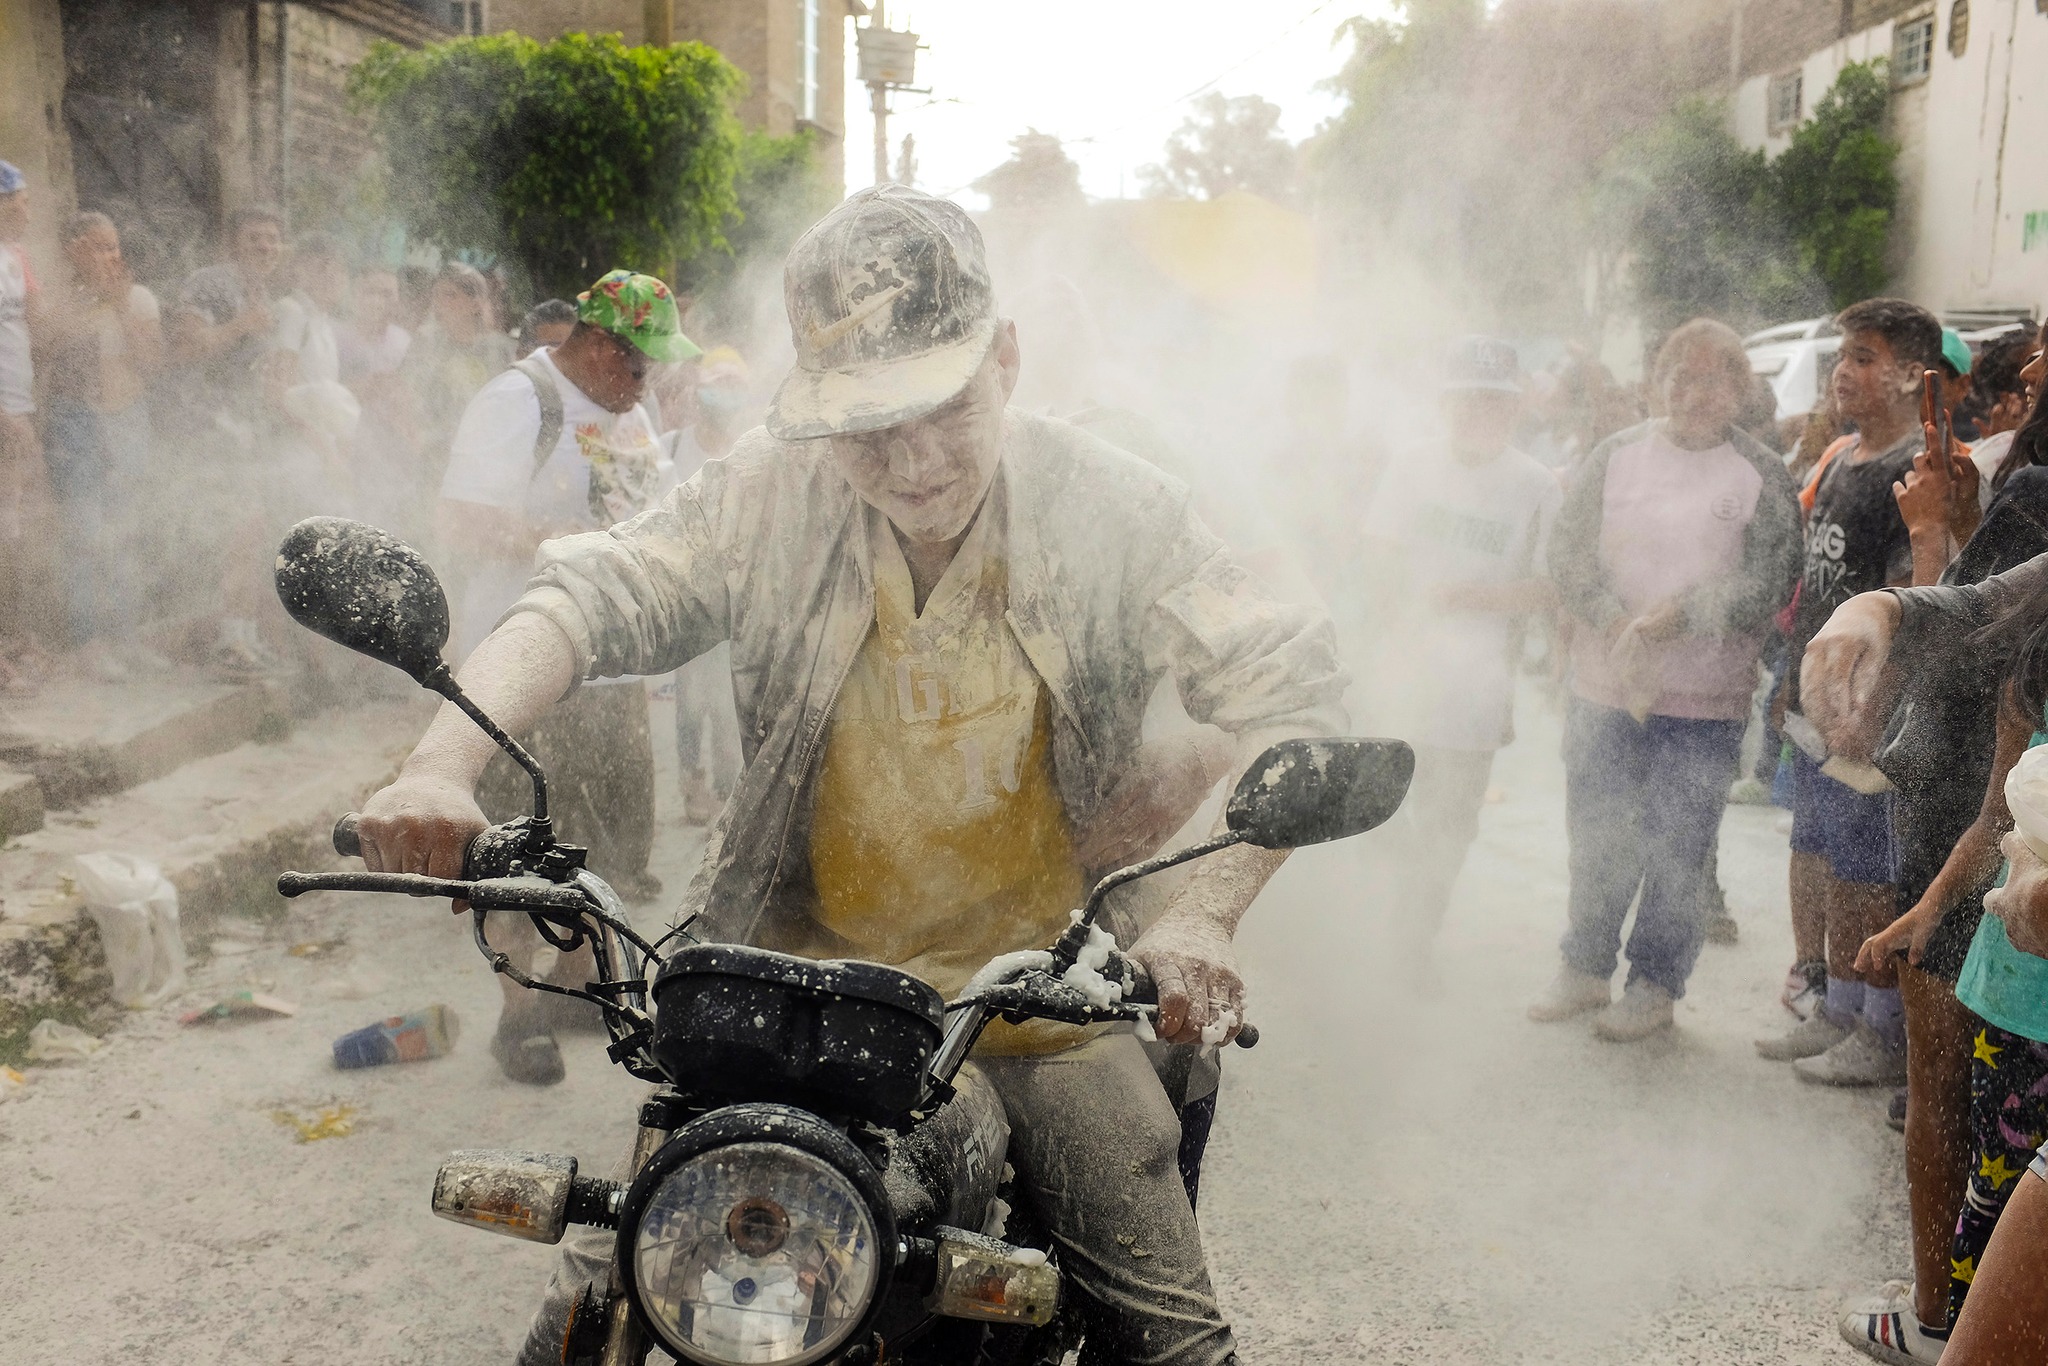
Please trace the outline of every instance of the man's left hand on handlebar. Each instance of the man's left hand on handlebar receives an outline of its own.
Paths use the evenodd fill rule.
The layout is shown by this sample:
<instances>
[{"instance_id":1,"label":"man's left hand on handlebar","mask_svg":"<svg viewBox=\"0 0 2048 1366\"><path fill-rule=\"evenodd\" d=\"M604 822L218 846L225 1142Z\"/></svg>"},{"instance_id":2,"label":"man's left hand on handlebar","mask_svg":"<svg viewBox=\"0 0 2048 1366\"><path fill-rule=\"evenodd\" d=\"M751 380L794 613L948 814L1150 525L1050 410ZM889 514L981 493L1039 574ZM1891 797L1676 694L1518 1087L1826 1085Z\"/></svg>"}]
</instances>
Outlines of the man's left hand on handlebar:
<instances>
[{"instance_id":1,"label":"man's left hand on handlebar","mask_svg":"<svg viewBox=\"0 0 2048 1366\"><path fill-rule=\"evenodd\" d=\"M1155 1029L1160 1039L1177 1044L1202 1044L1204 1031L1227 1011L1231 1022L1221 1042L1233 1040L1244 1021L1244 989L1229 934L1185 910L1168 912L1128 952L1152 977L1159 995Z\"/></svg>"},{"instance_id":2,"label":"man's left hand on handlebar","mask_svg":"<svg viewBox=\"0 0 2048 1366\"><path fill-rule=\"evenodd\" d=\"M422 874L438 878L461 879L468 846L488 825L471 791L459 783L435 776L407 773L371 797L362 810L358 828L364 863L371 871Z\"/></svg>"}]
</instances>

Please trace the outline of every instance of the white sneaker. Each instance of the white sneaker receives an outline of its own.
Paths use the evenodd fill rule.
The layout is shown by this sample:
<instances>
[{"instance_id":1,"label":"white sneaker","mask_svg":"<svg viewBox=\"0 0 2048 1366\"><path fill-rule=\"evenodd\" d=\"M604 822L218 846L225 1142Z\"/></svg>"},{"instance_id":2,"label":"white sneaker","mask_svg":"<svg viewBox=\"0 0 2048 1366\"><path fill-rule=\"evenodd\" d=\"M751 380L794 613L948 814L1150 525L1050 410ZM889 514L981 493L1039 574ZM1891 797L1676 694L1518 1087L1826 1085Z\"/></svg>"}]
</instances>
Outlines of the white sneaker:
<instances>
[{"instance_id":1,"label":"white sneaker","mask_svg":"<svg viewBox=\"0 0 2048 1366\"><path fill-rule=\"evenodd\" d=\"M1794 1061L1793 1070L1802 1080L1818 1084L1849 1087L1898 1086L1906 1081L1905 1051L1889 1048L1868 1024L1859 1020L1846 1037L1823 1053Z\"/></svg>"},{"instance_id":2,"label":"white sneaker","mask_svg":"<svg viewBox=\"0 0 2048 1366\"><path fill-rule=\"evenodd\" d=\"M1823 1013L1817 1013L1777 1038L1756 1040L1754 1045L1759 1056L1771 1061L1791 1061L1819 1056L1835 1046L1852 1033L1849 1027L1838 1023Z\"/></svg>"},{"instance_id":3,"label":"white sneaker","mask_svg":"<svg viewBox=\"0 0 2048 1366\"><path fill-rule=\"evenodd\" d=\"M1607 1007L1612 1001L1611 989L1609 980L1580 972L1567 965L1562 967L1542 997L1528 1008L1527 1015L1533 1021L1546 1023L1563 1021L1591 1011Z\"/></svg>"},{"instance_id":4,"label":"white sneaker","mask_svg":"<svg viewBox=\"0 0 2048 1366\"><path fill-rule=\"evenodd\" d=\"M1892 1366L1921 1366L1939 1361L1947 1340L1928 1336L1918 1322L1911 1282L1896 1281L1887 1283L1875 1295L1849 1305L1839 1323L1841 1335L1852 1347Z\"/></svg>"},{"instance_id":5,"label":"white sneaker","mask_svg":"<svg viewBox=\"0 0 2048 1366\"><path fill-rule=\"evenodd\" d=\"M1601 1039L1612 1042L1637 1042L1673 1024L1674 998L1659 986L1641 979L1628 983L1620 999L1603 1010L1593 1022L1593 1033Z\"/></svg>"}]
</instances>

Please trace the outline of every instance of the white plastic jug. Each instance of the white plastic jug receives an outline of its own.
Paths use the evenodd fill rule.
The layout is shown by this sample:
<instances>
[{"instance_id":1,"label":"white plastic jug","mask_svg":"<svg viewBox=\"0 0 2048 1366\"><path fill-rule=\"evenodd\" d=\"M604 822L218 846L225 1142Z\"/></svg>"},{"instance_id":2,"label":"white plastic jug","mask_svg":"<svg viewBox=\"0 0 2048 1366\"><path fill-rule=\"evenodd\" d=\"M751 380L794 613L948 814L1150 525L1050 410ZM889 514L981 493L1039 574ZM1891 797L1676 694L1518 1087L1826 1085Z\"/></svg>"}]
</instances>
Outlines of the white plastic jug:
<instances>
[{"instance_id":1,"label":"white plastic jug","mask_svg":"<svg viewBox=\"0 0 2048 1366\"><path fill-rule=\"evenodd\" d=\"M98 926L113 981L112 998L123 1007L140 1009L158 1005L180 994L187 984L177 891L155 864L144 859L117 853L94 853L77 856L77 876L88 910Z\"/></svg>"},{"instance_id":2,"label":"white plastic jug","mask_svg":"<svg viewBox=\"0 0 2048 1366\"><path fill-rule=\"evenodd\" d=\"M2006 778L2005 793L2017 833L2037 857L2048 862L2048 747L2036 747L2026 750Z\"/></svg>"}]
</instances>

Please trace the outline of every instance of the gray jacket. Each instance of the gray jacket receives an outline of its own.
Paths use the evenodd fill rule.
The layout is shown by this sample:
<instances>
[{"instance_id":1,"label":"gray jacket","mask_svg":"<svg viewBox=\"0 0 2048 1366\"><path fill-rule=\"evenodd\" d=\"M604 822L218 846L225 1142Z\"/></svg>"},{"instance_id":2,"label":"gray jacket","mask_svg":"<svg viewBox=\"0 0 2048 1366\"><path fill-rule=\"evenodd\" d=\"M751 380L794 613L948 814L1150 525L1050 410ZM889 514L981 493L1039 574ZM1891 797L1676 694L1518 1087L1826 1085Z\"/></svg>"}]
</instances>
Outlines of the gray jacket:
<instances>
[{"instance_id":1,"label":"gray jacket","mask_svg":"<svg viewBox=\"0 0 2048 1366\"><path fill-rule=\"evenodd\" d=\"M545 542L528 592L512 610L545 614L571 639L586 677L665 674L729 638L746 767L683 904L703 939L787 944L812 907L807 854L811 789L838 691L874 621L872 562L862 505L822 442L784 443L756 429L649 512L609 530ZM1170 671L1189 716L1235 733L1334 734L1346 724L1333 628L1322 611L1275 602L1189 510L1187 488L1153 467L1065 423L1010 411L1000 473L1008 516L1009 624L1052 701L1054 776L1071 822L1081 831L1135 756L1148 697Z\"/></svg>"}]
</instances>

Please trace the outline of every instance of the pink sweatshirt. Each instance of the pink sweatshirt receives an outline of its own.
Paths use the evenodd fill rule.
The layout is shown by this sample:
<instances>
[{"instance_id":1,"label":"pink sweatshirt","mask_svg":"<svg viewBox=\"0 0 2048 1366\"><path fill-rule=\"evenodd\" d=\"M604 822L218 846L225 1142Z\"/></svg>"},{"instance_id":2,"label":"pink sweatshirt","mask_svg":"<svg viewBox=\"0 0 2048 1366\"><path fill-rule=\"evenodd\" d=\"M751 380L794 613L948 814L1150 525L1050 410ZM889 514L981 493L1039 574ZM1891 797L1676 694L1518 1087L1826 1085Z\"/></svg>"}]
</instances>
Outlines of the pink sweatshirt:
<instances>
[{"instance_id":1,"label":"pink sweatshirt","mask_svg":"<svg viewBox=\"0 0 2048 1366\"><path fill-rule=\"evenodd\" d=\"M1704 451L1681 450L1665 437L1662 423L1651 423L1640 438L1612 452L1605 474L1598 555L1603 578L1631 617L1710 580L1737 573L1743 558L1745 532L1755 514L1764 479L1755 466L1729 443ZM1651 713L1688 719L1733 720L1746 718L1757 681L1756 666L1764 630L1735 634L1687 635L1656 647L1661 689ZM1574 626L1571 655L1576 693L1594 704L1626 710L1625 691L1609 660L1606 636L1580 622Z\"/></svg>"}]
</instances>

